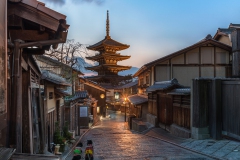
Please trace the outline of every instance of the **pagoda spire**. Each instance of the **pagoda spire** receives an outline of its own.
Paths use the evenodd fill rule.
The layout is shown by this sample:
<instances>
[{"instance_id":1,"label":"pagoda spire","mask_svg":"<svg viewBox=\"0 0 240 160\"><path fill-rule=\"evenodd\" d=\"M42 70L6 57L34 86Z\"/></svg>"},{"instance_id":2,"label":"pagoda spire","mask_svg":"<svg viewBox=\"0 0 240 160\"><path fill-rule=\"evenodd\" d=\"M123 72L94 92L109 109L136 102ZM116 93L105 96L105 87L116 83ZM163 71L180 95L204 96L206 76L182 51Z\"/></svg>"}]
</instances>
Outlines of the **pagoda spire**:
<instances>
[{"instance_id":1,"label":"pagoda spire","mask_svg":"<svg viewBox=\"0 0 240 160\"><path fill-rule=\"evenodd\" d=\"M109 31L110 26L109 25L109 11L107 9L107 14L106 27L106 38L110 38Z\"/></svg>"}]
</instances>

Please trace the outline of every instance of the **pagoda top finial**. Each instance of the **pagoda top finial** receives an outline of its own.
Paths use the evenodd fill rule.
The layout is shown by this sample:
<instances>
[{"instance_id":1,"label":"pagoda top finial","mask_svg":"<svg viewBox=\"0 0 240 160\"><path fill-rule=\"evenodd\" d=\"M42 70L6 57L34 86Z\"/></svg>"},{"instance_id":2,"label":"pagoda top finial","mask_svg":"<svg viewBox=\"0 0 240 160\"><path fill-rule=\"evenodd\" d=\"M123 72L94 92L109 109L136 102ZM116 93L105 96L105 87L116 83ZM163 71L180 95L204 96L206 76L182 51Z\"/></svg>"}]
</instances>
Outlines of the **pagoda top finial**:
<instances>
[{"instance_id":1,"label":"pagoda top finial","mask_svg":"<svg viewBox=\"0 0 240 160\"><path fill-rule=\"evenodd\" d=\"M107 14L106 27L106 38L110 38L109 31L109 11L107 9Z\"/></svg>"}]
</instances>

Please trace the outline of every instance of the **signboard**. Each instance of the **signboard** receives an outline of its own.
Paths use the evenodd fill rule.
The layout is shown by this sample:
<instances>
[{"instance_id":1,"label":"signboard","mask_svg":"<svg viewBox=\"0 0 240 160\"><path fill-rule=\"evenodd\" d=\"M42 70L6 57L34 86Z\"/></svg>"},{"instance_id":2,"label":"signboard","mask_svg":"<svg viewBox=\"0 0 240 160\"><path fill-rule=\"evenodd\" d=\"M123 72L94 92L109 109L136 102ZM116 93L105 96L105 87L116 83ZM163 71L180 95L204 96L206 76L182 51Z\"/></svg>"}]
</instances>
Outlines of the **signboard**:
<instances>
[{"instance_id":1,"label":"signboard","mask_svg":"<svg viewBox=\"0 0 240 160\"><path fill-rule=\"evenodd\" d=\"M80 107L80 115L79 113L80 117L88 117L88 107L86 106L82 106L84 107Z\"/></svg>"}]
</instances>

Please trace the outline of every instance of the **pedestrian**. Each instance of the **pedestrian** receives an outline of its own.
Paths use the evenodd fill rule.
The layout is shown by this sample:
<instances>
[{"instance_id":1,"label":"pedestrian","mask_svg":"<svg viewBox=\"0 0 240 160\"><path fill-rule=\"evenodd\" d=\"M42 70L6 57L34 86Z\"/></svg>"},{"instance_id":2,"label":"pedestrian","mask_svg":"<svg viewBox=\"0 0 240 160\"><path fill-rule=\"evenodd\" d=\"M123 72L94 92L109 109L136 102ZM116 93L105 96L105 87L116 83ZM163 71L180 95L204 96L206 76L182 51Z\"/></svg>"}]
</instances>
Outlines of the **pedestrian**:
<instances>
[{"instance_id":1,"label":"pedestrian","mask_svg":"<svg viewBox=\"0 0 240 160\"><path fill-rule=\"evenodd\" d=\"M93 147L92 140L87 140L87 146L85 150L85 160L93 160L93 152L94 154Z\"/></svg>"},{"instance_id":2,"label":"pedestrian","mask_svg":"<svg viewBox=\"0 0 240 160\"><path fill-rule=\"evenodd\" d=\"M74 155L72 160L81 160L82 148L82 143L81 142L79 143L78 144L75 148L73 152L74 152Z\"/></svg>"}]
</instances>

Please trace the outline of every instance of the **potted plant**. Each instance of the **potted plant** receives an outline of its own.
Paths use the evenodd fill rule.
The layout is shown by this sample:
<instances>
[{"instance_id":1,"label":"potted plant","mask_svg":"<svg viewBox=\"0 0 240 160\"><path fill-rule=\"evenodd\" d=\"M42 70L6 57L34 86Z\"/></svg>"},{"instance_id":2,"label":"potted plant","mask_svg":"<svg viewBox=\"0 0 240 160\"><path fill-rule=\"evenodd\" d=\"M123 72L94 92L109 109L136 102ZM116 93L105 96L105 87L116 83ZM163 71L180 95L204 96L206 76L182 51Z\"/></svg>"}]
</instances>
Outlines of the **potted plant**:
<instances>
[{"instance_id":1,"label":"potted plant","mask_svg":"<svg viewBox=\"0 0 240 160\"><path fill-rule=\"evenodd\" d=\"M57 121L55 124L55 127L56 129L54 133L53 140L54 144L56 144L55 149L56 147L56 146L60 146L60 148L58 147L60 152L63 152L65 147L64 139L61 135L59 124ZM55 152L59 152L57 151L55 150Z\"/></svg>"}]
</instances>

